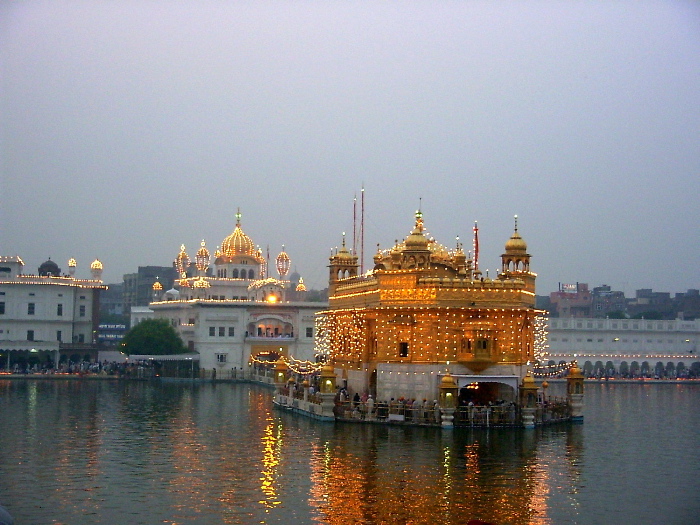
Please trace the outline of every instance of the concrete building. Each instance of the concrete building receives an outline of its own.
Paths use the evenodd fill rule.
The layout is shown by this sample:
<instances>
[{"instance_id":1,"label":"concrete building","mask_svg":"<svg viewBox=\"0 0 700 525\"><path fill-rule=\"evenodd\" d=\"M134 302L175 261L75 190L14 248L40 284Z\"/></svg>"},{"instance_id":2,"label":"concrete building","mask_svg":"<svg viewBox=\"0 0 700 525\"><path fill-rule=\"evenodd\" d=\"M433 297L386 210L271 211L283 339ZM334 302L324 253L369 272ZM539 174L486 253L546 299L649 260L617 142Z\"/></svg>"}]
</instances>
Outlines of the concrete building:
<instances>
[{"instance_id":1,"label":"concrete building","mask_svg":"<svg viewBox=\"0 0 700 525\"><path fill-rule=\"evenodd\" d=\"M122 311L128 315L132 307L139 306L147 306L152 300L152 285L157 281L168 289L172 287L175 281L179 276L173 266L139 266L136 272L123 275L122 299L123 305Z\"/></svg>"},{"instance_id":2,"label":"concrete building","mask_svg":"<svg viewBox=\"0 0 700 525\"><path fill-rule=\"evenodd\" d=\"M107 288L101 281L103 266L98 259L90 265L91 279L79 279L75 277L77 263L73 258L68 261L69 272L65 275L54 261L48 260L39 267L36 274L24 274L24 263L19 256L0 257L0 367L12 368L13 363L22 365L47 364L57 365L62 357L73 361L97 359L97 338L99 319L99 293Z\"/></svg>"}]
</instances>

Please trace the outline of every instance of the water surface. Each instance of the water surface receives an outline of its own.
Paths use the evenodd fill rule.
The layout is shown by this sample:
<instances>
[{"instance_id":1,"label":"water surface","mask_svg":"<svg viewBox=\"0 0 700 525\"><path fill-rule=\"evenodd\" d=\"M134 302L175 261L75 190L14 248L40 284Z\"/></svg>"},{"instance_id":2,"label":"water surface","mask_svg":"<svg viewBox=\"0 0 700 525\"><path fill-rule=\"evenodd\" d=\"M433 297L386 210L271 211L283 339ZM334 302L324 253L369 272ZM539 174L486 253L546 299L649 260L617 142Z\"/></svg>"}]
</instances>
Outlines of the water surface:
<instances>
[{"instance_id":1,"label":"water surface","mask_svg":"<svg viewBox=\"0 0 700 525\"><path fill-rule=\"evenodd\" d=\"M587 384L584 425L565 424L533 430L496 429L443 431L434 428L322 423L271 408L271 390L245 384L209 384L96 381L0 380L0 502L14 515L17 524L178 524L323 523L340 524L407 523L455 524L476 518L502 524L696 523L700 514L697 446L700 424L697 414L700 385Z\"/></svg>"}]
</instances>

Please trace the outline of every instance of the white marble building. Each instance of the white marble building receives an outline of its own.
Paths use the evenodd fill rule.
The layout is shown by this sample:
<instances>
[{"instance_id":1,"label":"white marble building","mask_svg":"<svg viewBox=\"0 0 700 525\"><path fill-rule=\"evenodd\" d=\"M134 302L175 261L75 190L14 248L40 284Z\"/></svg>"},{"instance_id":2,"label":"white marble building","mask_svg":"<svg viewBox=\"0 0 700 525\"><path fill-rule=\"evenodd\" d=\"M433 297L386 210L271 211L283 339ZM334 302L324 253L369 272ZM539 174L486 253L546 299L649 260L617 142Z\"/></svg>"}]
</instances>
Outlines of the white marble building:
<instances>
[{"instance_id":1,"label":"white marble building","mask_svg":"<svg viewBox=\"0 0 700 525\"><path fill-rule=\"evenodd\" d=\"M19 256L1 256L0 261L0 368L11 368L13 361L51 363L57 365L62 354L91 360L97 358L97 348L94 343L98 328L99 306L99 292L107 289L101 279L103 267L99 260L95 260L90 267L91 279L77 279L75 275L77 264L73 258L68 261L69 273L63 274L57 264L49 259L39 266L37 274L24 274L24 261Z\"/></svg>"},{"instance_id":2,"label":"white marble building","mask_svg":"<svg viewBox=\"0 0 700 525\"><path fill-rule=\"evenodd\" d=\"M235 230L224 239L212 258L203 241L195 257L194 271L189 270L190 260L183 245L175 261L178 272L181 276L174 289L164 291L159 283L154 283L154 300L149 306L155 318L166 318L175 327L190 351L200 354L200 367L210 371L214 369L224 372L245 368L252 362L258 360L275 360L279 355L301 361L314 361L314 339L315 313L326 308L328 303L304 301L305 288L302 279L291 281L287 279L291 261L284 250L275 258L275 267L279 278L269 277L268 263L261 251L242 230L239 212ZM213 269L208 270L213 258Z\"/></svg>"},{"instance_id":3,"label":"white marble building","mask_svg":"<svg viewBox=\"0 0 700 525\"><path fill-rule=\"evenodd\" d=\"M544 362L553 361L557 362L575 360L584 371L590 370L598 361L607 369L610 362L617 372L637 370L641 371L646 363L652 374L657 364L662 363L665 369L675 372L679 365L686 369L694 367L700 369L700 358L697 353L700 342L700 320L679 320L612 319L590 318L551 318L548 323L549 336L548 341L549 348L543 357Z\"/></svg>"}]
</instances>

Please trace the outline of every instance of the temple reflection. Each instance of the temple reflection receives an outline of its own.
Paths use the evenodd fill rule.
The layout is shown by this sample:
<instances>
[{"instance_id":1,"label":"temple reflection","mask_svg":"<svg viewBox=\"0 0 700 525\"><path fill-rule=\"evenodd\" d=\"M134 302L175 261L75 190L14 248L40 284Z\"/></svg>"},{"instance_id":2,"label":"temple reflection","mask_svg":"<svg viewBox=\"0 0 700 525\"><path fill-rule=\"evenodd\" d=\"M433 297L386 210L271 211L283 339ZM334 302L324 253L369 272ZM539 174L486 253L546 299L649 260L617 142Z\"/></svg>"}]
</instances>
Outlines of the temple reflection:
<instances>
[{"instance_id":1,"label":"temple reflection","mask_svg":"<svg viewBox=\"0 0 700 525\"><path fill-rule=\"evenodd\" d=\"M486 430L446 433L430 429L339 426L334 427L332 438L312 452L312 487L310 503L323 518L323 523L466 523L473 518L492 523L551 523L550 499L565 494L571 505L576 505L579 460L582 452L581 434L572 426L533 432Z\"/></svg>"}]
</instances>

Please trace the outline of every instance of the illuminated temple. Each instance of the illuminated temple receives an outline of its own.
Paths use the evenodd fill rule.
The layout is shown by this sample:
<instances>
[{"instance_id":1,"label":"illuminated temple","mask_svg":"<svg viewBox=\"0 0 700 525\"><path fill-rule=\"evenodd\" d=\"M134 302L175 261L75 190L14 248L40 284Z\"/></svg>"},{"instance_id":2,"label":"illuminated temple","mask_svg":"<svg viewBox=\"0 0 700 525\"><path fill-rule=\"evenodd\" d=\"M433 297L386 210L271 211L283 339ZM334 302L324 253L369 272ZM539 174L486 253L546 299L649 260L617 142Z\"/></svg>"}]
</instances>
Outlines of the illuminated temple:
<instances>
[{"instance_id":1,"label":"illuminated temple","mask_svg":"<svg viewBox=\"0 0 700 525\"><path fill-rule=\"evenodd\" d=\"M544 313L535 309L535 275L530 268L530 255L517 227L507 241L501 259L501 269L495 278L484 276L478 267L478 231L476 227L474 253L466 255L461 244L450 250L426 235L422 214L419 210L412 233L388 250L378 250L374 257L374 269L363 275L358 274L358 258L344 245L330 257L329 309L317 317L317 349L332 362L336 376L351 391L368 392L380 399L437 399L446 381L456 383L460 403L484 404L498 401L517 402L528 367L546 341Z\"/></svg>"}]
</instances>

